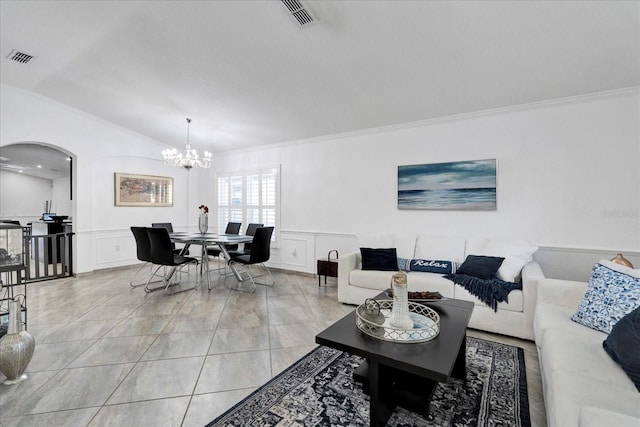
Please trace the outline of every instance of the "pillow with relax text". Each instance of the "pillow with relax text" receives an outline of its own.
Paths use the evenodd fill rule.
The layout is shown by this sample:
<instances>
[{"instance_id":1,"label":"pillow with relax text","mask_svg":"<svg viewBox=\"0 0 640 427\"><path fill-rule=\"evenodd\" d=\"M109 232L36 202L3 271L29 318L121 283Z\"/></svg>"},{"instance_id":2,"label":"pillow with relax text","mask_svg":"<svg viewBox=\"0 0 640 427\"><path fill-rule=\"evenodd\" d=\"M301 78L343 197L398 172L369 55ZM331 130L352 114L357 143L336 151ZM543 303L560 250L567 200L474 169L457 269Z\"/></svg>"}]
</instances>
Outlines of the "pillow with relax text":
<instances>
[{"instance_id":1,"label":"pillow with relax text","mask_svg":"<svg viewBox=\"0 0 640 427\"><path fill-rule=\"evenodd\" d=\"M583 325L606 333L610 333L614 325L621 319L640 305L640 274L635 270L604 260L594 265L587 290L576 312L570 319Z\"/></svg>"},{"instance_id":2,"label":"pillow with relax text","mask_svg":"<svg viewBox=\"0 0 640 427\"><path fill-rule=\"evenodd\" d=\"M362 270L398 271L398 266L397 253L395 248L360 248L362 263Z\"/></svg>"},{"instance_id":3,"label":"pillow with relax text","mask_svg":"<svg viewBox=\"0 0 640 427\"><path fill-rule=\"evenodd\" d=\"M468 255L464 262L457 270L457 274L463 274L476 277L482 279L493 279L505 258L497 257L473 255Z\"/></svg>"},{"instance_id":4,"label":"pillow with relax text","mask_svg":"<svg viewBox=\"0 0 640 427\"><path fill-rule=\"evenodd\" d=\"M451 261L435 260L415 259L411 259L409 266L410 271L425 272L438 273L443 274L447 274L456 273L457 265L456 263Z\"/></svg>"}]
</instances>

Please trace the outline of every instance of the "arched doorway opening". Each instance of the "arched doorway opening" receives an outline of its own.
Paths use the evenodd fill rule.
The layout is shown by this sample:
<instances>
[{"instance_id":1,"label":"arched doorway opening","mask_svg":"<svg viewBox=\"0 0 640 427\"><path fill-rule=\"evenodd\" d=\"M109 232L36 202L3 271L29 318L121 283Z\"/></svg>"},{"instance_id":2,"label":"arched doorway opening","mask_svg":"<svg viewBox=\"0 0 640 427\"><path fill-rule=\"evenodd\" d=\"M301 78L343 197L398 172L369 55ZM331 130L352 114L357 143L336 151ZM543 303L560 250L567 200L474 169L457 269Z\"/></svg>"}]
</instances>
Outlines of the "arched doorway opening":
<instances>
[{"instance_id":1,"label":"arched doorway opening","mask_svg":"<svg viewBox=\"0 0 640 427\"><path fill-rule=\"evenodd\" d=\"M25 232L25 262L28 266L26 275L29 281L52 279L72 275L74 262L73 245L73 222L77 210L74 155L63 148L42 142L22 141L0 147L0 221L8 221L19 222Z\"/></svg>"}]
</instances>

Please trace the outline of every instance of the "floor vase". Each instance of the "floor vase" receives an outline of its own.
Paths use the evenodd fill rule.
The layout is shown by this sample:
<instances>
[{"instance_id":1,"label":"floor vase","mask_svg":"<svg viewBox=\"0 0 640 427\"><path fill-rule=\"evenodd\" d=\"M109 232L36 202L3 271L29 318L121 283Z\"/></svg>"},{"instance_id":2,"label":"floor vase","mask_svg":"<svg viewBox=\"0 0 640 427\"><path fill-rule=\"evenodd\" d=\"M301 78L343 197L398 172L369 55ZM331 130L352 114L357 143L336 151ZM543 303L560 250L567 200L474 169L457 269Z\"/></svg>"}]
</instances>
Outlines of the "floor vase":
<instances>
[{"instance_id":1,"label":"floor vase","mask_svg":"<svg viewBox=\"0 0 640 427\"><path fill-rule=\"evenodd\" d=\"M26 374L23 374L32 358L35 347L35 341L32 335L27 332L22 330L21 305L19 301L9 301L9 322L7 334L0 339L0 370L7 378L4 384L8 385L15 384L27 378Z\"/></svg>"}]
</instances>

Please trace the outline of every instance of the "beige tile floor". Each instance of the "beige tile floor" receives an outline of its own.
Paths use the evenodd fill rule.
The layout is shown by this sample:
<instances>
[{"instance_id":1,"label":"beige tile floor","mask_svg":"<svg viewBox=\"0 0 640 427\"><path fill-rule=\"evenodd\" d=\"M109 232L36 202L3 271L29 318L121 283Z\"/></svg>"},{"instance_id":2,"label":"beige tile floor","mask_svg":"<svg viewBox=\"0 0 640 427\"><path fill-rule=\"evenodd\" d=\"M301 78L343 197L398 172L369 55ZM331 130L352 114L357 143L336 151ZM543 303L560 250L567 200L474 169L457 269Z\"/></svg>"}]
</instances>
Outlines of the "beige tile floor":
<instances>
[{"instance_id":1,"label":"beige tile floor","mask_svg":"<svg viewBox=\"0 0 640 427\"><path fill-rule=\"evenodd\" d=\"M36 350L27 371L30 378L16 386L0 385L0 426L203 426L315 347L314 335L355 308L337 302L335 280L327 286L318 287L316 277L276 271L276 285L272 288L259 287L254 294L229 290L226 285L235 284L234 279L224 279L211 272L212 291L204 284L197 289L167 296L160 292L146 294L142 288L133 289L128 285L135 268L121 268L31 284L28 289L28 331L36 338ZM470 335L520 346L525 349L532 426L546 426L536 349L532 342L469 330Z\"/></svg>"}]
</instances>

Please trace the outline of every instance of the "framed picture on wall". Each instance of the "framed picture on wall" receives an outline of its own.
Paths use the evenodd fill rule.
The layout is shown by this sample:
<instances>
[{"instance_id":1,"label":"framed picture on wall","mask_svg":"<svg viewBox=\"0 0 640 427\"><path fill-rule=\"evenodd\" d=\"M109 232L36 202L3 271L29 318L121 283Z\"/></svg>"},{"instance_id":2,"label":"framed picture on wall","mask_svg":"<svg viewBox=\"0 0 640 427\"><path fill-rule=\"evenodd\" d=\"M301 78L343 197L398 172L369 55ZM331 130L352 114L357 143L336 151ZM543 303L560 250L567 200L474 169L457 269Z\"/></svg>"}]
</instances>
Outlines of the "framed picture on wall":
<instances>
[{"instance_id":1,"label":"framed picture on wall","mask_svg":"<svg viewBox=\"0 0 640 427\"><path fill-rule=\"evenodd\" d=\"M129 206L162 207L173 206L173 178L169 177L129 174L116 172L114 189L115 191L115 206Z\"/></svg>"},{"instance_id":2,"label":"framed picture on wall","mask_svg":"<svg viewBox=\"0 0 640 427\"><path fill-rule=\"evenodd\" d=\"M497 210L496 187L497 179L496 158L486 160L479 160L398 166L398 209L451 210Z\"/></svg>"}]
</instances>

